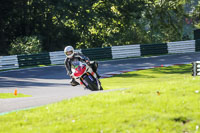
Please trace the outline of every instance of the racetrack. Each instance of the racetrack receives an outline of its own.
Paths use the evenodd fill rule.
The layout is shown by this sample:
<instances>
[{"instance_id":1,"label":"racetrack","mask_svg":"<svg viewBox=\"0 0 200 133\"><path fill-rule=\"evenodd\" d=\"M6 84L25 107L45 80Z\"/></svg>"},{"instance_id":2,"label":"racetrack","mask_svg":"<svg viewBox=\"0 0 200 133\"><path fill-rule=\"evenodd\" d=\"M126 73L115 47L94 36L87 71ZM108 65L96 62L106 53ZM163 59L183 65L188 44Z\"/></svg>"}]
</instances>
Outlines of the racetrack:
<instances>
[{"instance_id":1,"label":"racetrack","mask_svg":"<svg viewBox=\"0 0 200 133\"><path fill-rule=\"evenodd\" d=\"M80 96L87 95L94 92L88 91L90 90L85 90L79 86L75 87L70 86L69 81L70 80L68 76L66 76L66 71L63 65L59 65L57 66L53 66L36 68L13 70L4 72L0 72L0 93L13 93L15 89L18 89L19 94L20 93L32 95L32 97L21 98L5 99L0 99L0 113L5 112L21 109L44 105L47 104L60 101L64 99ZM171 55L167 55L150 57L134 58L129 59L115 60L99 62L99 67L98 72L104 77L106 73L138 69L146 67L151 67L165 65L179 64L186 63L190 63L193 61L200 60L200 53L199 52L195 53L179 54Z\"/></svg>"}]
</instances>

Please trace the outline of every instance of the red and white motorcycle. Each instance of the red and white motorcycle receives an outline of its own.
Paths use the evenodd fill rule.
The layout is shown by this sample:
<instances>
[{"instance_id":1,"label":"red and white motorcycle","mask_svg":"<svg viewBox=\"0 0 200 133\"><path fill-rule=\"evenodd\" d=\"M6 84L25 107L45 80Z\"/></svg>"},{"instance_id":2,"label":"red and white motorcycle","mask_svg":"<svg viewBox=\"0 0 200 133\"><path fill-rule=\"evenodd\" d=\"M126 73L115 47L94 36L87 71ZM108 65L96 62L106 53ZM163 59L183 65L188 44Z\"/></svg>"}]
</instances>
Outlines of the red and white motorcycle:
<instances>
[{"instance_id":1,"label":"red and white motorcycle","mask_svg":"<svg viewBox=\"0 0 200 133\"><path fill-rule=\"evenodd\" d=\"M101 87L101 83L97 77L96 73L94 72L93 71L91 67L87 64L85 62L77 61L73 61L72 64L72 68L71 66L72 72L72 76L75 80L77 82L85 88L89 89L93 91L103 90L102 85Z\"/></svg>"}]
</instances>

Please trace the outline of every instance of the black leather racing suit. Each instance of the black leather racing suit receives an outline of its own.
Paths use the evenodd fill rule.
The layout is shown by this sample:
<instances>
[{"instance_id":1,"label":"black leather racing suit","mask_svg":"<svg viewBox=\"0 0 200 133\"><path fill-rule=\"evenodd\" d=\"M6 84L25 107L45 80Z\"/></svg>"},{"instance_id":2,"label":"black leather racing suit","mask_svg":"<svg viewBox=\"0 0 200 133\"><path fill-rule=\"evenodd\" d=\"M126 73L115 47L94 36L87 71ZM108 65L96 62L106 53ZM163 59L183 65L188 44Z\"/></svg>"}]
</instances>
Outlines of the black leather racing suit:
<instances>
[{"instance_id":1,"label":"black leather racing suit","mask_svg":"<svg viewBox=\"0 0 200 133\"><path fill-rule=\"evenodd\" d=\"M76 60L81 61L86 61L86 60L90 61L89 58L80 53L74 53L73 57L71 58L66 58L64 64L65 62L66 71L67 69L67 74L70 75L72 74L71 67L71 62L74 61L78 61Z\"/></svg>"}]
</instances>

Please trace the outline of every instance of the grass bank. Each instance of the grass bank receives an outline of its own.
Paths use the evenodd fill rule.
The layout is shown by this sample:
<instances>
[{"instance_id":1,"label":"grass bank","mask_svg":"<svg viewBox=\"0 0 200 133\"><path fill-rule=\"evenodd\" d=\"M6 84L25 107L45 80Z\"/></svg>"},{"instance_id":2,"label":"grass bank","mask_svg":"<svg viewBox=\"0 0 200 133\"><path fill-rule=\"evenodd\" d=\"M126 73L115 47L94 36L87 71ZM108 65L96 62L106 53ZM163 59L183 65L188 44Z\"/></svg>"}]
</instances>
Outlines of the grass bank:
<instances>
[{"instance_id":1,"label":"grass bank","mask_svg":"<svg viewBox=\"0 0 200 133\"><path fill-rule=\"evenodd\" d=\"M19 93L20 94L15 95L12 93L0 93L0 99L14 98L25 97L31 97L31 95L27 95Z\"/></svg>"},{"instance_id":2,"label":"grass bank","mask_svg":"<svg viewBox=\"0 0 200 133\"><path fill-rule=\"evenodd\" d=\"M191 65L183 65L181 66L165 67L126 73L102 80L103 87L106 89L129 88L125 90L111 92L91 94L91 95L65 100L61 102L33 109L11 113L6 115L0 116L0 132L3 133L13 132L18 133L40 133L38 132L54 133L115 133L119 132L126 133L195 133L199 132L200 120L200 92L199 94L200 86L200 78L198 77L193 78L191 75Z\"/></svg>"}]
</instances>

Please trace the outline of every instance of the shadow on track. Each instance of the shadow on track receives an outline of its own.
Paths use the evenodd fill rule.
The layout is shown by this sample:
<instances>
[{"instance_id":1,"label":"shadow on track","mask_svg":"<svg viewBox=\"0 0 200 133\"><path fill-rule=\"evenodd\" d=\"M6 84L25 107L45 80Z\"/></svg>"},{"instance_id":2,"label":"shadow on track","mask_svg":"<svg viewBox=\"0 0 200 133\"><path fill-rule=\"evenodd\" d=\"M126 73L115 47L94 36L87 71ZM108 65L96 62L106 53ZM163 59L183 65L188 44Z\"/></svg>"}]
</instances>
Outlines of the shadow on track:
<instances>
[{"instance_id":1,"label":"shadow on track","mask_svg":"<svg viewBox=\"0 0 200 133\"><path fill-rule=\"evenodd\" d=\"M20 81L18 81L14 80L16 81L5 79L0 77L0 88L14 87L18 86L16 87L21 87L32 86L30 87L37 86L43 87L54 86L58 87L61 86L66 86L71 84L67 83L67 81L66 81L62 83L57 83L41 82L37 82L29 80L23 81L24 80Z\"/></svg>"}]
</instances>

